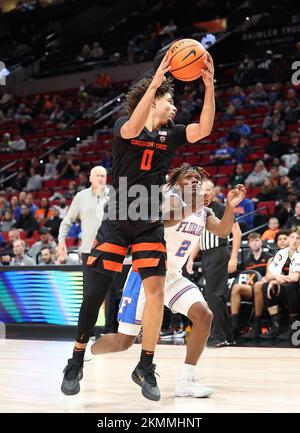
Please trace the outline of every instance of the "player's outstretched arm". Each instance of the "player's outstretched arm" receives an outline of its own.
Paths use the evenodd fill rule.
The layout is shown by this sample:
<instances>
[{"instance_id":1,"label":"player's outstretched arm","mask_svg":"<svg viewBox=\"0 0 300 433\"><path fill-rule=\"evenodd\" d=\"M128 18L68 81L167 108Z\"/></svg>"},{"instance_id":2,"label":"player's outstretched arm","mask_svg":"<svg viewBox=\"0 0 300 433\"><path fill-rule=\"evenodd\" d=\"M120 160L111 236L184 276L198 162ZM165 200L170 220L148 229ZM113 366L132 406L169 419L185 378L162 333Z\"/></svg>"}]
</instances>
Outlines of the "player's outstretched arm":
<instances>
[{"instance_id":1,"label":"player's outstretched arm","mask_svg":"<svg viewBox=\"0 0 300 433\"><path fill-rule=\"evenodd\" d=\"M227 195L227 201L225 211L223 216L221 220L213 216L208 216L207 224L206 228L217 236L223 238L225 238L231 233L234 222L234 209L244 198L246 194L246 189L244 185L238 184L236 188L229 191Z\"/></svg>"},{"instance_id":2,"label":"player's outstretched arm","mask_svg":"<svg viewBox=\"0 0 300 433\"><path fill-rule=\"evenodd\" d=\"M205 87L205 94L203 106L199 121L199 123L192 123L187 126L186 131L187 139L189 143L193 143L209 135L211 132L215 116L215 103L214 80L214 65L213 60L210 54L208 52L208 61L205 61L207 68L202 70L202 77Z\"/></svg>"},{"instance_id":3,"label":"player's outstretched arm","mask_svg":"<svg viewBox=\"0 0 300 433\"><path fill-rule=\"evenodd\" d=\"M127 139L133 138L138 136L144 128L151 109L152 104L154 100L155 96L157 90L166 79L165 74L171 69L170 65L169 67L170 59L168 52L164 57L157 70L152 80L150 85L131 115L129 120L121 127L120 132L122 138Z\"/></svg>"}]
</instances>

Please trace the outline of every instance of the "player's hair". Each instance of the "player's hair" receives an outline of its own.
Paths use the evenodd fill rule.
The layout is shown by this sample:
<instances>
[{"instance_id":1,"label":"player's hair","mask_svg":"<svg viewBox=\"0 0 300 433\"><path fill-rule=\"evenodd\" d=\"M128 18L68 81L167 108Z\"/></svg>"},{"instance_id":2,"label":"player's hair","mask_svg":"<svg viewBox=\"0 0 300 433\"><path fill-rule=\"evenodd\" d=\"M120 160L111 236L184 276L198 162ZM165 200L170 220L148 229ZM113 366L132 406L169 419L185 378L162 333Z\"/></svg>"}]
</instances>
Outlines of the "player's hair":
<instances>
[{"instance_id":1,"label":"player's hair","mask_svg":"<svg viewBox=\"0 0 300 433\"><path fill-rule=\"evenodd\" d=\"M137 83L132 89L130 89L126 96L125 103L125 108L129 116L134 110L150 85L153 79L153 75L149 77L145 78ZM174 94L174 84L173 79L170 77L166 79L156 91L155 95L155 99L159 99L163 97L166 93L170 93L173 98Z\"/></svg>"},{"instance_id":2,"label":"player's hair","mask_svg":"<svg viewBox=\"0 0 300 433\"><path fill-rule=\"evenodd\" d=\"M184 165L175 168L169 173L168 178L167 185L169 188L175 185L180 175L183 174L193 171L197 172L201 177L201 179L205 178L210 175L202 168L197 166L192 166L188 164L184 164Z\"/></svg>"}]
</instances>

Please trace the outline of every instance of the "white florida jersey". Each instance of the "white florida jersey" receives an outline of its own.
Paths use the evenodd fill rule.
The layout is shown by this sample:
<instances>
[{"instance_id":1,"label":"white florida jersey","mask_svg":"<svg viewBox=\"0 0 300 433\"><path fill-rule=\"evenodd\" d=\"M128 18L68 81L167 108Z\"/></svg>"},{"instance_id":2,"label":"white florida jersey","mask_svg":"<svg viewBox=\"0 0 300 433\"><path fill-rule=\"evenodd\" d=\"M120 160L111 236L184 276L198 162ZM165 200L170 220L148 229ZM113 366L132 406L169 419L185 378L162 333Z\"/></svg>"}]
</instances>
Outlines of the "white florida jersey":
<instances>
[{"instance_id":1,"label":"white florida jersey","mask_svg":"<svg viewBox=\"0 0 300 433\"><path fill-rule=\"evenodd\" d=\"M165 235L168 263L167 275L176 274L181 271L182 268L186 262L193 249L198 242L203 231L206 226L207 218L209 215L213 215L213 211L208 208L203 208L200 212L191 215L174 226L165 228Z\"/></svg>"}]
</instances>

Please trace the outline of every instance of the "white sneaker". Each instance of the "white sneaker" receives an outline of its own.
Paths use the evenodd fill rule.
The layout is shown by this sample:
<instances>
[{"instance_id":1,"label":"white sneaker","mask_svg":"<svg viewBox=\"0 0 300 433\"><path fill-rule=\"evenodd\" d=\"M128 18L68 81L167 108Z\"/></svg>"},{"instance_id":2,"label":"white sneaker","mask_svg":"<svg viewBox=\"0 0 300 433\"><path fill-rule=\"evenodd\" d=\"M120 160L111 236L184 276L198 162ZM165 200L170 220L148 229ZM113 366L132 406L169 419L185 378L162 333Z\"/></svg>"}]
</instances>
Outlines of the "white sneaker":
<instances>
[{"instance_id":1,"label":"white sneaker","mask_svg":"<svg viewBox=\"0 0 300 433\"><path fill-rule=\"evenodd\" d=\"M88 341L85 351L84 357L84 361L87 362L93 359L94 357L94 356L91 351L91 347L95 341L93 339L89 339L89 343Z\"/></svg>"},{"instance_id":2,"label":"white sneaker","mask_svg":"<svg viewBox=\"0 0 300 433\"><path fill-rule=\"evenodd\" d=\"M176 381L175 392L175 396L178 397L186 397L191 396L197 398L203 398L208 397L213 393L213 389L209 387L199 384L198 379L197 377L178 377Z\"/></svg>"}]
</instances>

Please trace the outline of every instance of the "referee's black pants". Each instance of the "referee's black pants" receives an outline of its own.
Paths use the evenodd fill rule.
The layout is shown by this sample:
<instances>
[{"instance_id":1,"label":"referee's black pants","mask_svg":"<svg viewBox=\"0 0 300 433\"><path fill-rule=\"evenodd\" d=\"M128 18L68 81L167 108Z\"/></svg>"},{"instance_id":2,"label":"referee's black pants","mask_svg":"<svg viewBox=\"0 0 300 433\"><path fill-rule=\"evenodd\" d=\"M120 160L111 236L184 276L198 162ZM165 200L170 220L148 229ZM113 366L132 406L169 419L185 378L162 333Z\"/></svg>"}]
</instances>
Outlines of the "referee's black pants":
<instances>
[{"instance_id":1,"label":"referee's black pants","mask_svg":"<svg viewBox=\"0 0 300 433\"><path fill-rule=\"evenodd\" d=\"M205 298L214 316L211 336L218 341L227 341L231 342L234 340L227 306L228 288L228 263L230 258L230 254L228 246L221 246L201 252L203 273L206 281L205 291L204 292Z\"/></svg>"}]
</instances>

